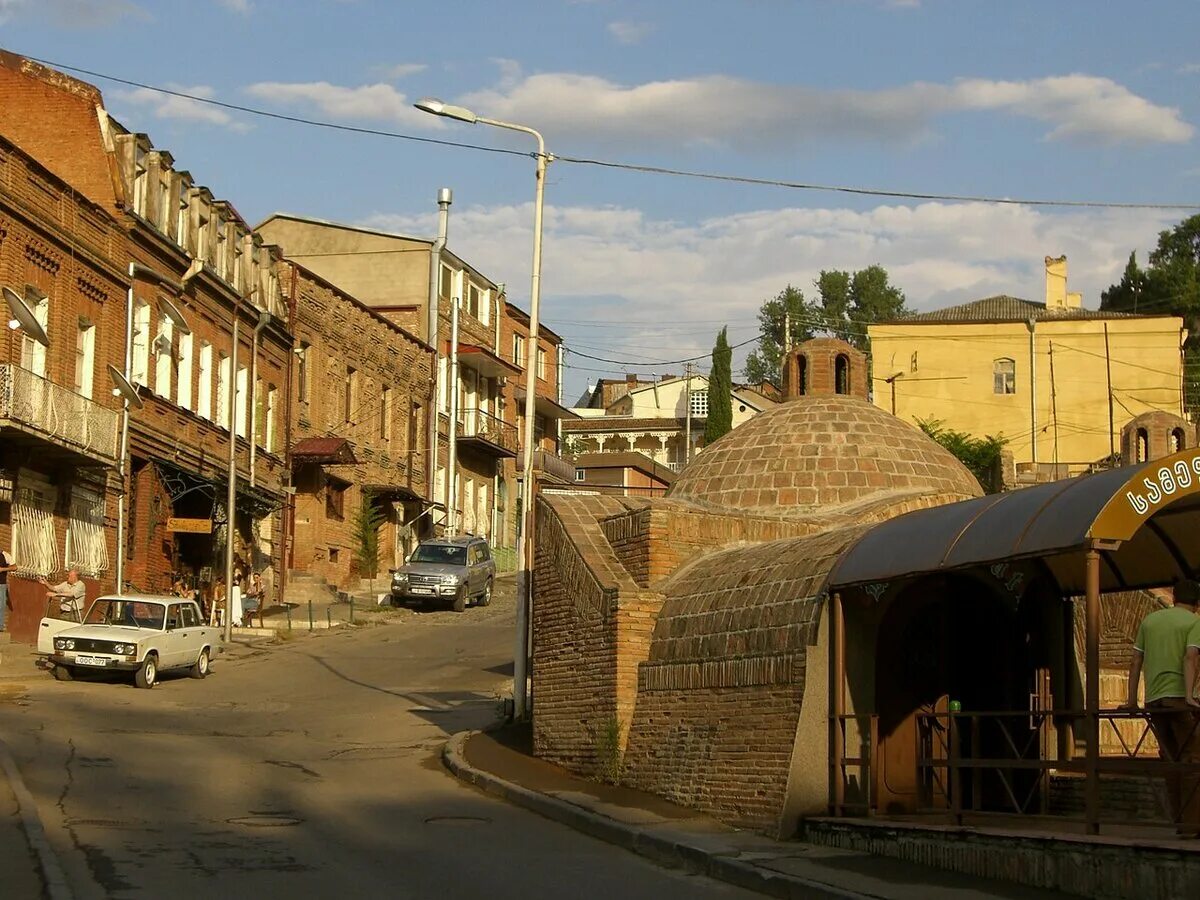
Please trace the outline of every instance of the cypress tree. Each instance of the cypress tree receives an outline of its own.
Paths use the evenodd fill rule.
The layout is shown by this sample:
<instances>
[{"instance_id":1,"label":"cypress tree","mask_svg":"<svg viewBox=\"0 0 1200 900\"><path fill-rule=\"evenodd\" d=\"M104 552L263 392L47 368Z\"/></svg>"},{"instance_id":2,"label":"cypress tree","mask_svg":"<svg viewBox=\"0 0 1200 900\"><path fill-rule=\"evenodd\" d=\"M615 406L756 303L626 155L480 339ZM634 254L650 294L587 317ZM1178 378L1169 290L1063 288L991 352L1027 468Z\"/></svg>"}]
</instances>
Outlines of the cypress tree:
<instances>
[{"instance_id":1,"label":"cypress tree","mask_svg":"<svg viewBox=\"0 0 1200 900\"><path fill-rule=\"evenodd\" d=\"M723 328L717 338L712 354L712 364L708 384L708 414L705 427L705 444L709 445L732 429L732 405L731 401L732 381L731 363L732 359L732 352L727 339L727 329Z\"/></svg>"}]
</instances>

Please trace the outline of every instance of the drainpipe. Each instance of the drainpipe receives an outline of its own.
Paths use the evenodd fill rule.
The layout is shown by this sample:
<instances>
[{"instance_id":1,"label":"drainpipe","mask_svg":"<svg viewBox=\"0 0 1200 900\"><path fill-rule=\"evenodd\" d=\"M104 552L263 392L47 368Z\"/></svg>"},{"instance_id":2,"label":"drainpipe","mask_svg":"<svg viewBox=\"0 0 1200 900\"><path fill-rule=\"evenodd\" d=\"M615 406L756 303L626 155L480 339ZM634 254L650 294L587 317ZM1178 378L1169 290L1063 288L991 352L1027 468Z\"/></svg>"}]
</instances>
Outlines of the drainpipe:
<instances>
[{"instance_id":1,"label":"drainpipe","mask_svg":"<svg viewBox=\"0 0 1200 900\"><path fill-rule=\"evenodd\" d=\"M458 354L460 297L453 297L451 303L451 326L449 391L448 460L445 499L447 513L446 524L448 533L452 536L456 533L457 523L456 507L457 503L456 485L457 463L457 424L459 408L459 359Z\"/></svg>"},{"instance_id":2,"label":"drainpipe","mask_svg":"<svg viewBox=\"0 0 1200 900\"><path fill-rule=\"evenodd\" d=\"M494 351L496 355L502 358L501 347L501 311L502 307L501 298L505 294L506 284L501 282L497 287L495 294L495 317L494 340Z\"/></svg>"},{"instance_id":3,"label":"drainpipe","mask_svg":"<svg viewBox=\"0 0 1200 900\"><path fill-rule=\"evenodd\" d=\"M454 197L450 188L439 188L437 196L439 215L438 234L431 247L430 260L429 293L427 305L427 342L432 348L432 392L427 430L428 450L427 490L430 503L436 499L436 478L438 455L438 430L440 393L439 300L439 284L441 264L441 254L447 243L449 208Z\"/></svg>"},{"instance_id":4,"label":"drainpipe","mask_svg":"<svg viewBox=\"0 0 1200 900\"><path fill-rule=\"evenodd\" d=\"M1036 400L1036 371L1035 336L1036 320L1031 317L1026 321L1026 326L1029 332L1030 387L1031 396L1030 403L1031 438L1031 460L1034 466L1034 473L1036 479L1036 467L1038 462L1037 447L1038 434L1037 429Z\"/></svg>"},{"instance_id":5,"label":"drainpipe","mask_svg":"<svg viewBox=\"0 0 1200 900\"><path fill-rule=\"evenodd\" d=\"M283 520L281 529L282 537L282 552L279 585L276 595L281 602L285 594L289 574L288 559L292 555L291 548L295 501L291 446L292 440L294 371L297 359L295 352L288 352L287 389L285 396L284 431L284 462L283 475L285 491ZM297 267L290 266L290 287L288 299L288 317L289 329L294 335L297 327Z\"/></svg>"},{"instance_id":6,"label":"drainpipe","mask_svg":"<svg viewBox=\"0 0 1200 900\"><path fill-rule=\"evenodd\" d=\"M255 466L256 460L257 428L257 359L261 332L270 323L272 316L268 310L260 308L258 312L258 321L253 332L250 377L250 421L249 436L250 440L249 455L249 485L254 488L256 482Z\"/></svg>"}]
</instances>

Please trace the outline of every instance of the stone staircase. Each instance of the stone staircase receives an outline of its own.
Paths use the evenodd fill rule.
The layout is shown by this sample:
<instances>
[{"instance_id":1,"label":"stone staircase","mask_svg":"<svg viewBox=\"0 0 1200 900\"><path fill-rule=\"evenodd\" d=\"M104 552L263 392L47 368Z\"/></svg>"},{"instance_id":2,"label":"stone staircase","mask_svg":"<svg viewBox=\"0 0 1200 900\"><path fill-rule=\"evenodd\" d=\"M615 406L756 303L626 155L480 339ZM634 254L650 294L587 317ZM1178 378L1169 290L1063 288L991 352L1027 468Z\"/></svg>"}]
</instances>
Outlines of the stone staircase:
<instances>
[{"instance_id":1,"label":"stone staircase","mask_svg":"<svg viewBox=\"0 0 1200 900\"><path fill-rule=\"evenodd\" d=\"M337 601L337 590L322 576L291 570L288 574L288 578L283 599L287 604L297 606L307 606L310 601L315 604L324 605Z\"/></svg>"}]
</instances>

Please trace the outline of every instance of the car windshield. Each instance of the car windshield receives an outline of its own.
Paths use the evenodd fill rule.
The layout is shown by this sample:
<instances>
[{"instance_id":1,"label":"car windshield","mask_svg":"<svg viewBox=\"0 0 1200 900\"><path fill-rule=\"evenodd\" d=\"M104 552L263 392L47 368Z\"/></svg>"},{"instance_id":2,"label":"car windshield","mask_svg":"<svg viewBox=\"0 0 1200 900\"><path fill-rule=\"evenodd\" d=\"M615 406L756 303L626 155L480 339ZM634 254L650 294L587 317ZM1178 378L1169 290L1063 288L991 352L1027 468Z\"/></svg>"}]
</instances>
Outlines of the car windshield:
<instances>
[{"instance_id":1,"label":"car windshield","mask_svg":"<svg viewBox=\"0 0 1200 900\"><path fill-rule=\"evenodd\" d=\"M89 610L85 620L86 624L110 625L162 630L165 618L165 604L137 600L115 599L100 599L95 602Z\"/></svg>"},{"instance_id":2,"label":"car windshield","mask_svg":"<svg viewBox=\"0 0 1200 900\"><path fill-rule=\"evenodd\" d=\"M466 548L461 546L438 544L424 544L417 547L411 558L411 562L437 563L452 565L466 565Z\"/></svg>"}]
</instances>

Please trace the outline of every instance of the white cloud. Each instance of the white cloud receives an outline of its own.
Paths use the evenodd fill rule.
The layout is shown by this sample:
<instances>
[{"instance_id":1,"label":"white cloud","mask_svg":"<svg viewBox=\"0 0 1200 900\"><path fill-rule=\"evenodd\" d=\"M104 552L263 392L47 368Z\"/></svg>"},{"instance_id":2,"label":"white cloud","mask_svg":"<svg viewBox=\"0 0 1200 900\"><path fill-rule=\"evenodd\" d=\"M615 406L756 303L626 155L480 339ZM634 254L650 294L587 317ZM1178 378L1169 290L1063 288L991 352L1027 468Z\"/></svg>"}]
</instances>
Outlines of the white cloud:
<instances>
[{"instance_id":1,"label":"white cloud","mask_svg":"<svg viewBox=\"0 0 1200 900\"><path fill-rule=\"evenodd\" d=\"M1157 233L1178 219L1173 213L1121 210L1046 211L1015 206L931 203L910 206L884 205L861 211L842 208L794 208L743 212L692 223L653 219L636 209L617 207L547 207L543 272L543 317L567 342L609 347L609 352L584 351L600 357L668 360L708 352L721 322L729 323L732 343L754 337L758 306L789 283L813 295L812 283L822 269L857 269L879 262L906 293L911 308L930 309L1003 293L1039 300L1043 297L1043 257L1065 253L1069 256L1071 290L1083 291L1085 306L1098 306L1100 292L1119 279L1130 250L1153 246ZM454 251L496 282L506 282L512 301L527 305L532 204L456 210L452 227ZM409 234L432 234L436 215L378 214L359 224ZM625 324L623 328L571 325L581 320Z\"/></svg>"},{"instance_id":2,"label":"white cloud","mask_svg":"<svg viewBox=\"0 0 1200 900\"><path fill-rule=\"evenodd\" d=\"M399 64L378 67L377 71L381 77L391 80L399 80L415 74L418 74L427 70L428 66L424 64L416 63L403 63Z\"/></svg>"},{"instance_id":3,"label":"white cloud","mask_svg":"<svg viewBox=\"0 0 1200 900\"><path fill-rule=\"evenodd\" d=\"M147 108L158 118L194 121L229 127L233 130L246 130L248 126L236 120L224 109L184 97L167 94L146 88L119 90L111 93L115 100ZM171 90L209 100L214 97L215 91L207 86L186 86L169 83L165 86Z\"/></svg>"},{"instance_id":4,"label":"white cloud","mask_svg":"<svg viewBox=\"0 0 1200 900\"><path fill-rule=\"evenodd\" d=\"M1183 74L1187 75L1194 74L1200 74L1200 63L1189 63L1179 66L1176 70L1178 74Z\"/></svg>"},{"instance_id":5,"label":"white cloud","mask_svg":"<svg viewBox=\"0 0 1200 900\"><path fill-rule=\"evenodd\" d=\"M142 18L148 17L144 10L129 0L0 0L0 25L13 20L36 17L47 19L62 27L89 28L108 26L127 16Z\"/></svg>"},{"instance_id":6,"label":"white cloud","mask_svg":"<svg viewBox=\"0 0 1200 900\"><path fill-rule=\"evenodd\" d=\"M240 15L249 15L253 8L250 0L218 0L220 5Z\"/></svg>"},{"instance_id":7,"label":"white cloud","mask_svg":"<svg viewBox=\"0 0 1200 900\"><path fill-rule=\"evenodd\" d=\"M615 21L608 24L607 30L620 44L631 45L639 43L656 30L654 24L643 22Z\"/></svg>"},{"instance_id":8,"label":"white cloud","mask_svg":"<svg viewBox=\"0 0 1200 900\"><path fill-rule=\"evenodd\" d=\"M286 105L310 105L332 118L385 121L430 127L439 125L433 117L414 109L404 93L397 91L391 84L379 83L352 88L334 85L327 82L295 83L263 82L248 86L244 90L256 98Z\"/></svg>"},{"instance_id":9,"label":"white cloud","mask_svg":"<svg viewBox=\"0 0 1200 900\"><path fill-rule=\"evenodd\" d=\"M545 73L512 80L510 72L506 83L464 95L463 105L488 110L490 115L516 121L537 120L545 129L603 139L712 142L745 148L765 145L788 146L819 139L913 140L927 135L938 118L964 112L997 112L1051 124L1047 137L1112 142L1156 143L1189 141L1195 130L1175 108L1155 104L1107 78L1073 74L1025 81L959 80L946 84L916 83L877 90L821 90L795 85L775 85L716 75L624 86L600 77L570 73Z\"/></svg>"}]
</instances>

